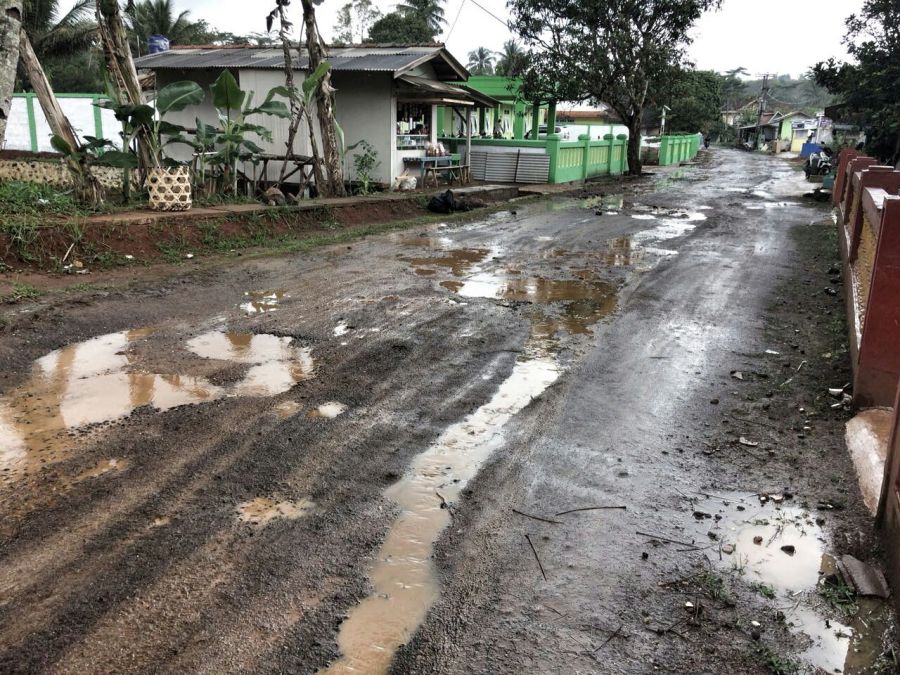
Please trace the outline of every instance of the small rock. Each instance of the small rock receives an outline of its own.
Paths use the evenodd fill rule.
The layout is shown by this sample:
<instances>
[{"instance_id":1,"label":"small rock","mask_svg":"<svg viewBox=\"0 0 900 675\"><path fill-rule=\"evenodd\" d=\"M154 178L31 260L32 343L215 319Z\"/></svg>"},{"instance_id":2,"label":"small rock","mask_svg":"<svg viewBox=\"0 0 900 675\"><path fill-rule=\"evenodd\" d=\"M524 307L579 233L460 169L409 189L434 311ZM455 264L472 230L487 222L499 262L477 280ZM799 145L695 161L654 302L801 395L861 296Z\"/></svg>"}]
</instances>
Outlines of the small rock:
<instances>
[{"instance_id":1,"label":"small rock","mask_svg":"<svg viewBox=\"0 0 900 675\"><path fill-rule=\"evenodd\" d=\"M719 404L719 400L718 398L714 398L710 400L710 404L713 405L717 405Z\"/></svg>"},{"instance_id":2,"label":"small rock","mask_svg":"<svg viewBox=\"0 0 900 675\"><path fill-rule=\"evenodd\" d=\"M761 536L755 536L753 539L753 543L757 545L761 545L763 542L763 537Z\"/></svg>"},{"instance_id":3,"label":"small rock","mask_svg":"<svg viewBox=\"0 0 900 675\"><path fill-rule=\"evenodd\" d=\"M724 544L721 549L724 554L730 555L734 553L735 549L734 545L730 544Z\"/></svg>"},{"instance_id":4,"label":"small rock","mask_svg":"<svg viewBox=\"0 0 900 675\"><path fill-rule=\"evenodd\" d=\"M782 551L788 555L794 555L794 554L796 550L794 545L791 545L787 544L789 545L784 545L780 547Z\"/></svg>"},{"instance_id":5,"label":"small rock","mask_svg":"<svg viewBox=\"0 0 900 675\"><path fill-rule=\"evenodd\" d=\"M743 380L744 378L742 371L738 371L734 370L736 371L731 371L731 377L738 380Z\"/></svg>"}]
</instances>

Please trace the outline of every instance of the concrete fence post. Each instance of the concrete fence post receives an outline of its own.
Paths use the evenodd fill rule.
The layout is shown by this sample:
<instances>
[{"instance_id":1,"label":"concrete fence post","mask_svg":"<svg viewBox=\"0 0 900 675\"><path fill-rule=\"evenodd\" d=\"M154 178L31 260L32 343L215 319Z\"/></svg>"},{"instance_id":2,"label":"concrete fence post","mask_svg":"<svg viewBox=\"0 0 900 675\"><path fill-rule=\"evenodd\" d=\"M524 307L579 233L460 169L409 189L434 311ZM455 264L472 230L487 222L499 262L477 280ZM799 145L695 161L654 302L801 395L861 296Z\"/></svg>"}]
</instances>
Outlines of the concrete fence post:
<instances>
[{"instance_id":1,"label":"concrete fence post","mask_svg":"<svg viewBox=\"0 0 900 675\"><path fill-rule=\"evenodd\" d=\"M582 168L581 174L582 181L592 175L590 161L590 133L586 134L582 134L578 136L578 141L583 144L582 153Z\"/></svg>"},{"instance_id":2,"label":"concrete fence post","mask_svg":"<svg viewBox=\"0 0 900 675\"><path fill-rule=\"evenodd\" d=\"M546 148L550 160L548 173L550 183L563 182L558 180L559 172L558 165L559 155L560 137L554 133L546 135Z\"/></svg>"}]
</instances>

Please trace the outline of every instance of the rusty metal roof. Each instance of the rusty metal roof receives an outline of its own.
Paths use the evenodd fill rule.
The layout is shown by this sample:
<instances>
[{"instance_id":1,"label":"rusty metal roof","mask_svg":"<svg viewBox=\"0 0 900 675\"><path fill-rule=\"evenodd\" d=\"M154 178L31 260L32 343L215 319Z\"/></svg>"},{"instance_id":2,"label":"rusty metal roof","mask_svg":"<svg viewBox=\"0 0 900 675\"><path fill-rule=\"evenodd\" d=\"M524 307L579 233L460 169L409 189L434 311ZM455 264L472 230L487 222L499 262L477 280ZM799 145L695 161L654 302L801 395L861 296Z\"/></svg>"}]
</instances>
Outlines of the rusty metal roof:
<instances>
[{"instance_id":1,"label":"rusty metal roof","mask_svg":"<svg viewBox=\"0 0 900 675\"><path fill-rule=\"evenodd\" d=\"M457 102L469 104L476 104L482 107L495 108L500 105L500 101L460 84L450 84L426 78L407 75L400 75L397 80L401 87L398 91L398 99L406 96L430 98L436 103L445 103Z\"/></svg>"},{"instance_id":2,"label":"rusty metal roof","mask_svg":"<svg viewBox=\"0 0 900 675\"><path fill-rule=\"evenodd\" d=\"M368 46L333 47L329 49L328 61L334 71L387 72L398 76L426 62L431 63L440 79L467 79L469 72L442 46L397 46L378 45ZM282 69L284 64L282 48L248 47L179 47L163 52L143 56L134 60L139 69L163 70L168 69ZM308 70L309 62L305 52L301 55L293 50L293 67L298 70Z\"/></svg>"}]
</instances>

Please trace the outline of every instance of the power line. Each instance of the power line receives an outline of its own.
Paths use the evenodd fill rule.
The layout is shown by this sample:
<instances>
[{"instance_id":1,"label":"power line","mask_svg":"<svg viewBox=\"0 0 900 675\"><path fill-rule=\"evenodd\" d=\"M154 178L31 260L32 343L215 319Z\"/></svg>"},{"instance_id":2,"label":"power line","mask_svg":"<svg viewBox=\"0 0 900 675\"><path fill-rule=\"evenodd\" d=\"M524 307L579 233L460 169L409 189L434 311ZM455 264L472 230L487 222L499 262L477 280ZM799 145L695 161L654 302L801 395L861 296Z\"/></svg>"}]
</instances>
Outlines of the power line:
<instances>
[{"instance_id":1,"label":"power line","mask_svg":"<svg viewBox=\"0 0 900 675\"><path fill-rule=\"evenodd\" d=\"M445 43L448 42L459 19L462 10L465 4L466 0L462 0L456 15L444 40Z\"/></svg>"},{"instance_id":2,"label":"power line","mask_svg":"<svg viewBox=\"0 0 900 675\"><path fill-rule=\"evenodd\" d=\"M508 22L502 19L475 0L471 0L471 2L492 17L509 29Z\"/></svg>"}]
</instances>

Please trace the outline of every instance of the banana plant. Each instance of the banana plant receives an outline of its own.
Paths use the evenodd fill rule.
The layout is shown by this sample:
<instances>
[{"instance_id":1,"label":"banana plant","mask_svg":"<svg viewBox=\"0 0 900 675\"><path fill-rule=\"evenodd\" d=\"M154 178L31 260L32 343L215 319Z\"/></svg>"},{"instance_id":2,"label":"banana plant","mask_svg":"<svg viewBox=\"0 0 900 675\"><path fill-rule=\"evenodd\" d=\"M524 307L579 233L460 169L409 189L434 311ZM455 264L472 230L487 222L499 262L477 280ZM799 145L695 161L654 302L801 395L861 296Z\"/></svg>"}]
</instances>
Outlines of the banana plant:
<instances>
[{"instance_id":1,"label":"banana plant","mask_svg":"<svg viewBox=\"0 0 900 675\"><path fill-rule=\"evenodd\" d=\"M190 106L200 104L205 96L201 87L194 82L182 81L172 83L162 88L157 94L154 107L145 104L133 105L123 100L115 86L107 79L107 99L94 103L99 107L111 110L121 125L120 137L122 142L122 150L107 150L98 157L97 163L123 169L122 193L126 203L130 197L131 172L140 167L140 161L132 146L141 129L146 129L153 167L142 167L146 170L171 165L175 161L164 157L163 151L169 145L175 143L189 143L183 135L185 128L164 120L166 113L181 111Z\"/></svg>"},{"instance_id":2,"label":"banana plant","mask_svg":"<svg viewBox=\"0 0 900 675\"><path fill-rule=\"evenodd\" d=\"M290 118L290 111L284 102L274 100L275 95L285 95L286 87L276 87L269 91L262 103L255 107L252 103L253 93L241 90L236 80L229 70L224 70L210 88L220 127L216 134L215 141L217 153L214 159L220 163L225 183L233 193L237 194L238 162L251 160L262 153L263 149L247 136L254 134L264 141L272 141L272 133L267 127L248 121L248 117L259 114L269 115L281 118Z\"/></svg>"}]
</instances>

